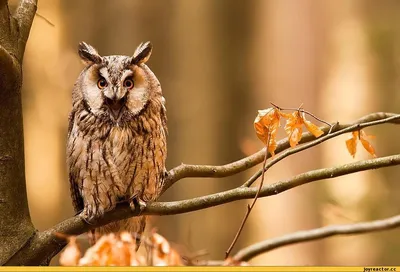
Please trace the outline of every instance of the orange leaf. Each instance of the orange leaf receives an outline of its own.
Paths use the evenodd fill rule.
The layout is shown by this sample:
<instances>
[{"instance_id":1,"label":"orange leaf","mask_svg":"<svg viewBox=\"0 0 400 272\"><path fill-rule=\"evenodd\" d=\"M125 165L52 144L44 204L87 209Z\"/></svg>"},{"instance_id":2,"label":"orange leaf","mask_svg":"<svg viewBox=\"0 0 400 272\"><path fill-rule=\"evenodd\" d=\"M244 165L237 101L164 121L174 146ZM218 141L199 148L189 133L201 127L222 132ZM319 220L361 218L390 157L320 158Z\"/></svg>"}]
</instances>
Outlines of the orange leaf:
<instances>
[{"instance_id":1,"label":"orange leaf","mask_svg":"<svg viewBox=\"0 0 400 272\"><path fill-rule=\"evenodd\" d=\"M348 151L353 158L354 158L356 153L357 141L352 138L348 138L350 139L346 140L346 146Z\"/></svg>"},{"instance_id":2,"label":"orange leaf","mask_svg":"<svg viewBox=\"0 0 400 272\"><path fill-rule=\"evenodd\" d=\"M289 140L290 144L291 147L295 147L301 139L302 137L302 128L300 127L296 127L291 133L289 136Z\"/></svg>"},{"instance_id":3,"label":"orange leaf","mask_svg":"<svg viewBox=\"0 0 400 272\"><path fill-rule=\"evenodd\" d=\"M318 138L320 136L324 133L319 127L307 120L306 121L304 117L303 120L304 118L304 123L308 131L310 131L314 136Z\"/></svg>"},{"instance_id":4,"label":"orange leaf","mask_svg":"<svg viewBox=\"0 0 400 272\"><path fill-rule=\"evenodd\" d=\"M151 243L153 244L152 254L153 265L156 266L179 266L183 265L181 257L170 245L168 241L162 236L160 234L154 233L153 234L150 238Z\"/></svg>"},{"instance_id":5,"label":"orange leaf","mask_svg":"<svg viewBox=\"0 0 400 272\"><path fill-rule=\"evenodd\" d=\"M60 257L59 261L62 266L77 266L81 257L81 252L79 246L76 242L76 237L72 236L73 237L69 237L69 242L65 249L64 250L60 255Z\"/></svg>"},{"instance_id":6,"label":"orange leaf","mask_svg":"<svg viewBox=\"0 0 400 272\"><path fill-rule=\"evenodd\" d=\"M289 136L289 140L290 144L291 147L295 147L301 139L302 137L302 128L301 128L304 123L304 121L302 117L301 116L299 111L296 111L289 115L289 116L284 129Z\"/></svg>"},{"instance_id":7,"label":"orange leaf","mask_svg":"<svg viewBox=\"0 0 400 272\"><path fill-rule=\"evenodd\" d=\"M286 113L279 111L280 116L284 118L290 118L291 114L290 113Z\"/></svg>"},{"instance_id":8,"label":"orange leaf","mask_svg":"<svg viewBox=\"0 0 400 272\"><path fill-rule=\"evenodd\" d=\"M368 137L364 131L360 131L360 140L362 144L365 149L366 150L374 157L376 157L375 150L374 148L369 142L366 138Z\"/></svg>"},{"instance_id":9,"label":"orange leaf","mask_svg":"<svg viewBox=\"0 0 400 272\"><path fill-rule=\"evenodd\" d=\"M306 120L304 112L296 111L289 115L285 114L286 115L280 115L288 118L285 128L286 133L289 135L289 139L291 147L295 147L301 139L302 137L302 125L304 124L308 131L309 131L316 137L320 137L323 133L323 131L317 126L311 122L307 120Z\"/></svg>"},{"instance_id":10,"label":"orange leaf","mask_svg":"<svg viewBox=\"0 0 400 272\"><path fill-rule=\"evenodd\" d=\"M234 259L230 257L229 257L223 262L222 266L250 266L250 264L246 262L242 261L239 261Z\"/></svg>"},{"instance_id":11,"label":"orange leaf","mask_svg":"<svg viewBox=\"0 0 400 272\"><path fill-rule=\"evenodd\" d=\"M376 157L375 150L373 146L371 145L367 139L371 137L371 136L366 134L363 130L359 130L361 131L356 131L352 132L352 137L347 140L346 141L346 145L349 152L353 157L354 159L356 152L357 141L360 140L365 150L370 153L373 157Z\"/></svg>"},{"instance_id":12,"label":"orange leaf","mask_svg":"<svg viewBox=\"0 0 400 272\"><path fill-rule=\"evenodd\" d=\"M268 145L268 151L273 155L276 148L276 137L277 129L280 125L280 111L275 108L269 108L267 109L258 111L258 114L254 122L254 126L256 133L257 137L266 145ZM267 142L269 137L269 144Z\"/></svg>"}]
</instances>

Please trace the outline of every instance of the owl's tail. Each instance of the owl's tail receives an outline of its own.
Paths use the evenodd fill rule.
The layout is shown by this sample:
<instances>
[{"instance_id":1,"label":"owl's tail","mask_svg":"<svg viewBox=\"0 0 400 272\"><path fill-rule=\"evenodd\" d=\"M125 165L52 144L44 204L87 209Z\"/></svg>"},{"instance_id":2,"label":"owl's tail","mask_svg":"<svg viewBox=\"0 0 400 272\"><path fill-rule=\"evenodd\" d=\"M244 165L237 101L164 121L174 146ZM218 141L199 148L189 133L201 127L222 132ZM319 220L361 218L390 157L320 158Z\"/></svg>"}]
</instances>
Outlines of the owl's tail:
<instances>
[{"instance_id":1,"label":"owl's tail","mask_svg":"<svg viewBox=\"0 0 400 272\"><path fill-rule=\"evenodd\" d=\"M100 237L106 234L113 233L118 233L126 231L131 233L136 239L136 251L140 246L141 242L141 238L146 226L146 222L147 218L146 216L137 216L139 217L134 217L110 223L104 226L95 229L88 232L89 244L92 246L97 242Z\"/></svg>"}]
</instances>

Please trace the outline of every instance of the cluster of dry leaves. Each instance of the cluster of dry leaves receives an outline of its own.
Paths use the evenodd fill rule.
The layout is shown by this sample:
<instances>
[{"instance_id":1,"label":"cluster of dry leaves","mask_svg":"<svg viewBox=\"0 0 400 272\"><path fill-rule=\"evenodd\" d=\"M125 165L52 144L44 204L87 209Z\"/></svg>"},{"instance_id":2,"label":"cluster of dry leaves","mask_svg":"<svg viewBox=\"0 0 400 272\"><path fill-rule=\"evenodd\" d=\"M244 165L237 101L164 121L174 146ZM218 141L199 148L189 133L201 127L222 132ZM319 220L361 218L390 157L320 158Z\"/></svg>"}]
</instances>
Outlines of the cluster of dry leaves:
<instances>
[{"instance_id":1,"label":"cluster of dry leaves","mask_svg":"<svg viewBox=\"0 0 400 272\"><path fill-rule=\"evenodd\" d=\"M136 238L128 232L121 233L112 233L103 236L91 247L87 250L83 256L79 245L74 236L68 238L69 242L65 249L61 254L60 259L60 264L64 266L142 266L149 265L164 266L168 265L173 266L179 266L183 265L181 256L173 249L165 238L155 232L148 237L144 237L142 243L146 245L147 252L146 256L140 255L136 250Z\"/></svg>"},{"instance_id":2,"label":"cluster of dry leaves","mask_svg":"<svg viewBox=\"0 0 400 272\"><path fill-rule=\"evenodd\" d=\"M82 256L82 252L75 236L68 237L69 243L61 254L59 261L62 266L173 266L196 265L193 260L189 260L177 252L163 236L155 232L151 233L151 235L142 237L142 243L146 249L145 254L141 254L136 251L136 241L135 236L128 232L123 232L118 234L112 233L103 236L91 247ZM243 262L236 262L232 259L228 259L221 265L230 266L244 266L249 264ZM199 264L206 264L205 261Z\"/></svg>"},{"instance_id":3,"label":"cluster of dry leaves","mask_svg":"<svg viewBox=\"0 0 400 272\"><path fill-rule=\"evenodd\" d=\"M280 109L276 107L272 107L264 110L259 110L256 118L254 122L254 128L259 139L268 147L268 151L273 155L277 147L276 134L277 136L277 130L280 126L280 118L286 118L286 124L284 128L288 136L290 145L291 147L295 147L301 141L303 130L303 126L316 137L319 137L325 133L317 126L305 118L305 113L301 108L291 113L285 113ZM372 145L368 142L367 137L371 137L366 135L364 131L360 130L352 132L352 137L346 141L346 147L350 154L354 157L356 153L357 142L360 140L363 146L372 156L376 157L375 151Z\"/></svg>"}]
</instances>

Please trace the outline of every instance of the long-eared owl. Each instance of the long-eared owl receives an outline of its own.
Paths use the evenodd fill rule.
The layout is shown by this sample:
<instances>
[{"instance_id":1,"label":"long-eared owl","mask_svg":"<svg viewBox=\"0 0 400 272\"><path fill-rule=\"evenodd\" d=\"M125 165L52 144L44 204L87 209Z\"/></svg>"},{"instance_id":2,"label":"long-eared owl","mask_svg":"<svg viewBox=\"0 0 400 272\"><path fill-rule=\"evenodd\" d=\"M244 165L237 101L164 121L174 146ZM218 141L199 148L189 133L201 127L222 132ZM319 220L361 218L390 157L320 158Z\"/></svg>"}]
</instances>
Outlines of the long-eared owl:
<instances>
[{"instance_id":1,"label":"long-eared owl","mask_svg":"<svg viewBox=\"0 0 400 272\"><path fill-rule=\"evenodd\" d=\"M148 42L139 45L132 57L115 55L109 56L102 56L90 45L80 42L78 52L85 65L74 86L72 96L72 110L70 114L67 147L67 160L70 186L74 209L87 221L100 217L105 212L114 209L118 201L129 201L132 208L137 204L143 205L147 202L156 200L161 193L165 171L167 126L165 102L159 81L146 64L152 52L152 45ZM141 234L145 228L146 218L141 216L115 222L96 229L90 233L92 244L104 233L126 231Z\"/></svg>"}]
</instances>

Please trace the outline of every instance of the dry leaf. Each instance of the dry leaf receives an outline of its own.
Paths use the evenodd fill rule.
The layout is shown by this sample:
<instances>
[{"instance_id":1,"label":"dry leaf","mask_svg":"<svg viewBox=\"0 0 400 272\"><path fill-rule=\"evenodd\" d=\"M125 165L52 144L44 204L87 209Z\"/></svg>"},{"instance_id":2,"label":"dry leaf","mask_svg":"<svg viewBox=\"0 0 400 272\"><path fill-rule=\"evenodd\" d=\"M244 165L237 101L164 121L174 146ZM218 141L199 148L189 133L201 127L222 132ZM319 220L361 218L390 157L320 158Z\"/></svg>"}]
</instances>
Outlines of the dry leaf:
<instances>
[{"instance_id":1,"label":"dry leaf","mask_svg":"<svg viewBox=\"0 0 400 272\"><path fill-rule=\"evenodd\" d=\"M304 123L308 131L309 131L317 138L324 134L324 132L317 126L311 122L307 120L303 117Z\"/></svg>"},{"instance_id":2,"label":"dry leaf","mask_svg":"<svg viewBox=\"0 0 400 272\"><path fill-rule=\"evenodd\" d=\"M242 261L238 261L230 257L229 257L223 262L222 266L250 266L250 264L246 262Z\"/></svg>"},{"instance_id":3,"label":"dry leaf","mask_svg":"<svg viewBox=\"0 0 400 272\"><path fill-rule=\"evenodd\" d=\"M323 134L323 131L317 126L311 122L307 120L306 120L304 112L296 111L291 114L287 115L286 115L288 119L286 124L285 126L285 130L289 137L289 142L291 147L295 147L298 144L302 137L302 127L304 124L308 131L309 131L317 138Z\"/></svg>"},{"instance_id":4,"label":"dry leaf","mask_svg":"<svg viewBox=\"0 0 400 272\"><path fill-rule=\"evenodd\" d=\"M289 142L291 147L295 147L301 139L302 137L302 126L304 123L299 111L296 111L289 115L285 128L284 128L289 137Z\"/></svg>"},{"instance_id":5,"label":"dry leaf","mask_svg":"<svg viewBox=\"0 0 400 272\"><path fill-rule=\"evenodd\" d=\"M366 151L370 153L373 157L376 157L375 150L373 147L366 138L369 137L365 132L361 130L360 133L360 137L359 137L362 144Z\"/></svg>"},{"instance_id":6,"label":"dry leaf","mask_svg":"<svg viewBox=\"0 0 400 272\"><path fill-rule=\"evenodd\" d=\"M83 258L79 261L79 265L84 266L135 266L144 265L143 259L138 258L136 251L136 243L135 239L133 239L131 234L127 232L122 232L121 234L117 235L113 233L106 235L102 236L92 247L87 250Z\"/></svg>"},{"instance_id":7,"label":"dry leaf","mask_svg":"<svg viewBox=\"0 0 400 272\"><path fill-rule=\"evenodd\" d=\"M269 108L267 109L258 111L258 114L254 122L254 126L256 133L257 137L266 145L268 145L268 150L273 156L277 146L276 142L276 138L277 130L280 125L280 120L281 114L279 110L275 108ZM269 137L269 144L267 142Z\"/></svg>"},{"instance_id":8,"label":"dry leaf","mask_svg":"<svg viewBox=\"0 0 400 272\"><path fill-rule=\"evenodd\" d=\"M370 144L367 138L374 137L369 135L368 135L362 130L358 131L356 131L352 132L352 137L347 140L346 141L346 145L347 149L349 152L353 157L354 159L357 149L357 144L358 140L360 140L365 150L369 153L374 157L376 157L375 151L374 147Z\"/></svg>"},{"instance_id":9,"label":"dry leaf","mask_svg":"<svg viewBox=\"0 0 400 272\"><path fill-rule=\"evenodd\" d=\"M182 258L179 253L172 248L167 240L162 236L154 232L149 238L144 239L144 243L151 248L146 257L138 254L136 250L136 238L128 232L123 232L118 234L112 233L102 236L93 246L88 249L81 259L81 253L74 237L68 238L70 241L65 250L61 253L60 262L61 265L76 266L76 265L83 266L141 266L151 264L157 266L179 266L183 265ZM145 260L152 260L149 263Z\"/></svg>"},{"instance_id":10,"label":"dry leaf","mask_svg":"<svg viewBox=\"0 0 400 272\"><path fill-rule=\"evenodd\" d=\"M347 140L346 141L346 146L348 151L354 159L357 149L358 131L354 131L353 133L352 131L352 136Z\"/></svg>"},{"instance_id":11,"label":"dry leaf","mask_svg":"<svg viewBox=\"0 0 400 272\"><path fill-rule=\"evenodd\" d=\"M77 266L81 257L81 252L79 246L76 242L76 236L72 236L67 239L69 239L69 243L68 244L64 250L60 255L60 260L59 258L60 265L65 266Z\"/></svg>"},{"instance_id":12,"label":"dry leaf","mask_svg":"<svg viewBox=\"0 0 400 272\"><path fill-rule=\"evenodd\" d=\"M173 249L165 238L159 234L155 233L153 233L153 234L150 238L150 242L151 242L153 246L152 251L152 257L153 265L156 266L181 266L183 265L181 257L177 252Z\"/></svg>"}]
</instances>

